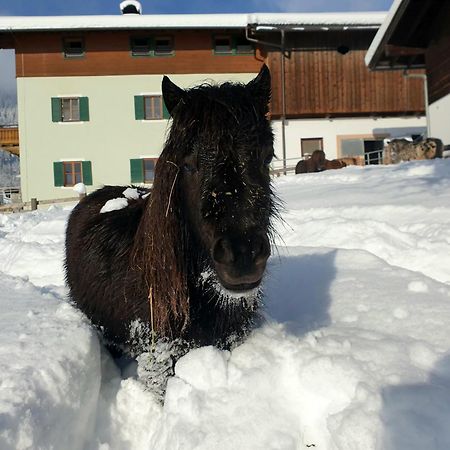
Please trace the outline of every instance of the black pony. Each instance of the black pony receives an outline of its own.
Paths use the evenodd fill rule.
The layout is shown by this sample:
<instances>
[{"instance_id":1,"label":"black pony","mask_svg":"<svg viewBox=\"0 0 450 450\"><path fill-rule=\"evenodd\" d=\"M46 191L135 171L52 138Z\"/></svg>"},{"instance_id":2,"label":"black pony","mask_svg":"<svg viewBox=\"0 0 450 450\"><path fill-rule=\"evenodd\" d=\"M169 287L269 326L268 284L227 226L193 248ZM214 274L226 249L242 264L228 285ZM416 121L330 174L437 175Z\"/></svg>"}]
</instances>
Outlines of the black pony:
<instances>
[{"instance_id":1,"label":"black pony","mask_svg":"<svg viewBox=\"0 0 450 450\"><path fill-rule=\"evenodd\" d=\"M126 208L100 213L107 200L122 197L126 187L107 186L89 195L75 207L69 218L66 239L66 277L72 299L100 330L110 344L134 354L148 350L150 338L182 339L196 345L215 345L226 349L233 340L241 338L257 319L261 282L270 252L271 218L275 213L276 205L270 184L269 165L273 156L273 136L267 115L270 96L270 73L265 64L257 77L246 85L235 83L216 85L205 84L185 91L164 77L162 84L163 98L173 120L165 146L156 166L154 184L150 194L129 200Z\"/></svg>"}]
</instances>

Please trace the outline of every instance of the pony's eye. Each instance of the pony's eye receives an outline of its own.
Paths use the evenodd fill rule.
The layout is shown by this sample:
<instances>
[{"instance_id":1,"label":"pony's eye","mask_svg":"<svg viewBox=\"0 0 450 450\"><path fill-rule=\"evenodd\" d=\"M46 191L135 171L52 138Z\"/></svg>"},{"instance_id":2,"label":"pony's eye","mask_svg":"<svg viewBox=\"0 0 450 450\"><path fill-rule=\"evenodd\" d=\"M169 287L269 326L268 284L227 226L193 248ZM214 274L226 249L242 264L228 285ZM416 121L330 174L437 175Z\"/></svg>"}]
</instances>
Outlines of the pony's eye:
<instances>
[{"instance_id":1,"label":"pony's eye","mask_svg":"<svg viewBox=\"0 0 450 450\"><path fill-rule=\"evenodd\" d=\"M264 166L267 167L269 166L273 159L274 154L270 154L266 156L263 162Z\"/></svg>"},{"instance_id":2,"label":"pony's eye","mask_svg":"<svg viewBox=\"0 0 450 450\"><path fill-rule=\"evenodd\" d=\"M186 173L191 174L196 173L198 169L198 157L196 152L193 153L189 155L190 156L185 157L184 162L182 166L182 170Z\"/></svg>"},{"instance_id":3,"label":"pony's eye","mask_svg":"<svg viewBox=\"0 0 450 450\"><path fill-rule=\"evenodd\" d=\"M186 163L183 164L183 168L184 172L191 173L195 173L197 171L196 167L195 167L191 164L186 162Z\"/></svg>"}]
</instances>

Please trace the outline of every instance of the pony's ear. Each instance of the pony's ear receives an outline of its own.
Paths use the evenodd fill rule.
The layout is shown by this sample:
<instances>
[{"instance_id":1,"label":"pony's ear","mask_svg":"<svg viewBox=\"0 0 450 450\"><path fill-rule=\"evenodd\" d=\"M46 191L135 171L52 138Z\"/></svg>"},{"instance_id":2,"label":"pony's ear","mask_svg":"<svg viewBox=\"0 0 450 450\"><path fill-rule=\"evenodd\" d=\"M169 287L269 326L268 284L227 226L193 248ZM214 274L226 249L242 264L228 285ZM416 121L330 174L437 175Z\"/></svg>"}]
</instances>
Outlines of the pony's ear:
<instances>
[{"instance_id":1,"label":"pony's ear","mask_svg":"<svg viewBox=\"0 0 450 450\"><path fill-rule=\"evenodd\" d=\"M264 111L268 113L268 105L270 101L271 97L271 77L270 72L266 64L263 64L257 77L250 81L247 85L247 87L250 91L256 102L258 102Z\"/></svg>"},{"instance_id":2,"label":"pony's ear","mask_svg":"<svg viewBox=\"0 0 450 450\"><path fill-rule=\"evenodd\" d=\"M186 97L186 91L180 88L176 85L166 76L164 76L162 82L162 91L164 102L170 115L171 115L176 106L179 104L182 99Z\"/></svg>"}]
</instances>

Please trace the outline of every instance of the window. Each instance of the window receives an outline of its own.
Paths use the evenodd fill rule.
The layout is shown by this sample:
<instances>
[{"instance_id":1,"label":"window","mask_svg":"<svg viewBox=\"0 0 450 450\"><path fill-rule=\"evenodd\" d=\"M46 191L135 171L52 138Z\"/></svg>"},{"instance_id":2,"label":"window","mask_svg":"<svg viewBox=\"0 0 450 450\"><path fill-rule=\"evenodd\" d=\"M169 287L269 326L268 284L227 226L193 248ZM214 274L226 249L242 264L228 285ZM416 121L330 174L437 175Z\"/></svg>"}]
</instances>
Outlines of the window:
<instances>
[{"instance_id":1,"label":"window","mask_svg":"<svg viewBox=\"0 0 450 450\"><path fill-rule=\"evenodd\" d=\"M57 97L52 99L52 118L53 122L70 122L89 121L89 106L87 97Z\"/></svg>"},{"instance_id":2,"label":"window","mask_svg":"<svg viewBox=\"0 0 450 450\"><path fill-rule=\"evenodd\" d=\"M149 184L153 183L155 174L155 169L157 161L157 158L142 158L138 159L130 159L130 173L131 183L144 183Z\"/></svg>"},{"instance_id":3,"label":"window","mask_svg":"<svg viewBox=\"0 0 450 450\"><path fill-rule=\"evenodd\" d=\"M302 157L309 156L316 150L323 150L323 138L302 138L301 141L301 155Z\"/></svg>"},{"instance_id":4,"label":"window","mask_svg":"<svg viewBox=\"0 0 450 450\"><path fill-rule=\"evenodd\" d=\"M233 49L232 48L232 44L231 37L229 36L215 36L214 41L214 52L217 54L231 54Z\"/></svg>"},{"instance_id":5,"label":"window","mask_svg":"<svg viewBox=\"0 0 450 450\"><path fill-rule=\"evenodd\" d=\"M80 121L80 111L79 98L62 98L61 103L62 113L61 118L63 122L72 121Z\"/></svg>"},{"instance_id":6,"label":"window","mask_svg":"<svg viewBox=\"0 0 450 450\"><path fill-rule=\"evenodd\" d=\"M215 54L220 55L238 55L253 54L253 47L252 43L247 40L244 36L221 35L217 35L213 37L213 49Z\"/></svg>"},{"instance_id":7,"label":"window","mask_svg":"<svg viewBox=\"0 0 450 450\"><path fill-rule=\"evenodd\" d=\"M138 37L134 37L136 38L131 38L131 52L133 56L151 56L152 47L151 46L151 40L150 38Z\"/></svg>"},{"instance_id":8,"label":"window","mask_svg":"<svg viewBox=\"0 0 450 450\"><path fill-rule=\"evenodd\" d=\"M154 159L143 159L144 180L144 183L152 183L154 179L156 160Z\"/></svg>"},{"instance_id":9,"label":"window","mask_svg":"<svg viewBox=\"0 0 450 450\"><path fill-rule=\"evenodd\" d=\"M84 40L81 38L63 38L63 52L65 58L73 58L84 57L85 53L85 49Z\"/></svg>"},{"instance_id":10,"label":"window","mask_svg":"<svg viewBox=\"0 0 450 450\"><path fill-rule=\"evenodd\" d=\"M64 174L64 186L73 186L78 183L82 183L82 169L81 162L63 162Z\"/></svg>"},{"instance_id":11,"label":"window","mask_svg":"<svg viewBox=\"0 0 450 450\"><path fill-rule=\"evenodd\" d=\"M54 185L58 187L65 186L69 187L81 182L87 185L92 185L92 176L91 161L62 161L53 163L54 177Z\"/></svg>"},{"instance_id":12,"label":"window","mask_svg":"<svg viewBox=\"0 0 450 450\"><path fill-rule=\"evenodd\" d=\"M171 55L174 53L173 46L173 41L172 37L156 37L155 40L154 56L160 56Z\"/></svg>"},{"instance_id":13,"label":"window","mask_svg":"<svg viewBox=\"0 0 450 450\"><path fill-rule=\"evenodd\" d=\"M163 118L162 103L162 96L143 96L144 104L144 120L150 120L161 119Z\"/></svg>"},{"instance_id":14,"label":"window","mask_svg":"<svg viewBox=\"0 0 450 450\"><path fill-rule=\"evenodd\" d=\"M247 40L244 36L240 36L235 38L235 49L237 54L246 54L253 53L253 47L251 42Z\"/></svg>"},{"instance_id":15,"label":"window","mask_svg":"<svg viewBox=\"0 0 450 450\"><path fill-rule=\"evenodd\" d=\"M170 56L174 54L173 37L169 36L146 36L142 37L131 37L131 54L134 56L144 56L148 57L157 56Z\"/></svg>"},{"instance_id":16,"label":"window","mask_svg":"<svg viewBox=\"0 0 450 450\"><path fill-rule=\"evenodd\" d=\"M169 114L166 108L161 95L140 95L135 97L135 116L136 120L155 120L168 119L170 115Z\"/></svg>"}]
</instances>

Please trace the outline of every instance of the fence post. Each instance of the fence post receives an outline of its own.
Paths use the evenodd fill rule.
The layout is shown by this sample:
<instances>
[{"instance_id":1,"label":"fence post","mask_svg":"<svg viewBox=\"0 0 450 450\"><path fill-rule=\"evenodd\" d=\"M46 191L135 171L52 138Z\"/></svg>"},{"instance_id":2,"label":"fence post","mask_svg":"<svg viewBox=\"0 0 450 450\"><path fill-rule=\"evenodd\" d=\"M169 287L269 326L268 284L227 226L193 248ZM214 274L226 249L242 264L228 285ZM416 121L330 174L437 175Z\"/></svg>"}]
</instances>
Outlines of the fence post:
<instances>
[{"instance_id":1,"label":"fence post","mask_svg":"<svg viewBox=\"0 0 450 450\"><path fill-rule=\"evenodd\" d=\"M31 198L31 208L32 212L33 210L37 210L38 202L36 198Z\"/></svg>"}]
</instances>

